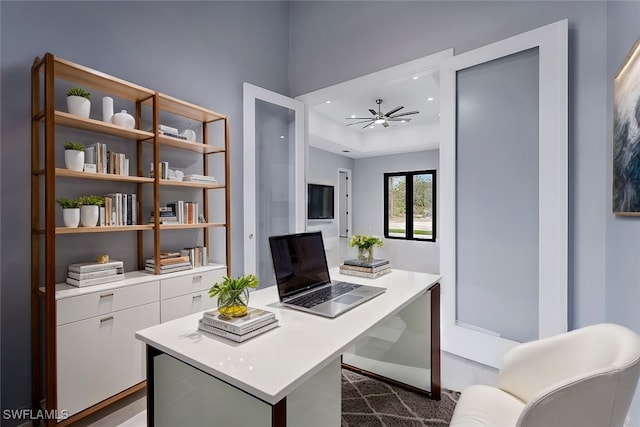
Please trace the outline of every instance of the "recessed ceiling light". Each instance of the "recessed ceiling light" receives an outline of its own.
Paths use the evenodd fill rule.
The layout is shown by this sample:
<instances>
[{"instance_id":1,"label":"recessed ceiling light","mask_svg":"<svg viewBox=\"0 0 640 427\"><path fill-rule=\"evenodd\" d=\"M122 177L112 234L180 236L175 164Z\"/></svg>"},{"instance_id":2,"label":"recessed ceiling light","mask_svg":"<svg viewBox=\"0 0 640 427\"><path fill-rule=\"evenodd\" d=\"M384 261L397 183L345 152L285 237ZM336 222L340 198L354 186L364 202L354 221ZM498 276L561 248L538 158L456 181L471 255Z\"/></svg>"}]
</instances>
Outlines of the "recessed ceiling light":
<instances>
[{"instance_id":1,"label":"recessed ceiling light","mask_svg":"<svg viewBox=\"0 0 640 427\"><path fill-rule=\"evenodd\" d=\"M428 99L427 97L427 101L432 101L435 99L433 97L429 97Z\"/></svg>"},{"instance_id":2,"label":"recessed ceiling light","mask_svg":"<svg viewBox=\"0 0 640 427\"><path fill-rule=\"evenodd\" d=\"M355 115L351 115L351 118L355 118L357 116Z\"/></svg>"},{"instance_id":3,"label":"recessed ceiling light","mask_svg":"<svg viewBox=\"0 0 640 427\"><path fill-rule=\"evenodd\" d=\"M373 124L372 126L370 126L371 129L375 129L374 128Z\"/></svg>"},{"instance_id":4,"label":"recessed ceiling light","mask_svg":"<svg viewBox=\"0 0 640 427\"><path fill-rule=\"evenodd\" d=\"M281 134L280 139L284 139L285 137L286 136L282 135Z\"/></svg>"},{"instance_id":5,"label":"recessed ceiling light","mask_svg":"<svg viewBox=\"0 0 640 427\"><path fill-rule=\"evenodd\" d=\"M401 123L406 123L406 120L401 120Z\"/></svg>"},{"instance_id":6,"label":"recessed ceiling light","mask_svg":"<svg viewBox=\"0 0 640 427\"><path fill-rule=\"evenodd\" d=\"M418 78L418 76L414 76L413 79L413 80L417 80Z\"/></svg>"},{"instance_id":7,"label":"recessed ceiling light","mask_svg":"<svg viewBox=\"0 0 640 427\"><path fill-rule=\"evenodd\" d=\"M329 104L332 102L329 100L327 100L326 103Z\"/></svg>"}]
</instances>

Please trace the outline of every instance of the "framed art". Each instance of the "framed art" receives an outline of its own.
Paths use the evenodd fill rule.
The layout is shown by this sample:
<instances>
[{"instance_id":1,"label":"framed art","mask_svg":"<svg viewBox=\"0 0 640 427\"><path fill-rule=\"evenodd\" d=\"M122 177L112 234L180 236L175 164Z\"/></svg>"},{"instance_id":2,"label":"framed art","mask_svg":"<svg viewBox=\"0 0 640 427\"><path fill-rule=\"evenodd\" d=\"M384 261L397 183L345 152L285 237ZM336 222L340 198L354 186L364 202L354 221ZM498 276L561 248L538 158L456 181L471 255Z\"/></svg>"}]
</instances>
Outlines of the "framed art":
<instances>
[{"instance_id":1,"label":"framed art","mask_svg":"<svg viewBox=\"0 0 640 427\"><path fill-rule=\"evenodd\" d=\"M617 73L614 80L613 146L613 212L618 215L631 215L640 216L640 39L638 39L630 51Z\"/></svg>"}]
</instances>

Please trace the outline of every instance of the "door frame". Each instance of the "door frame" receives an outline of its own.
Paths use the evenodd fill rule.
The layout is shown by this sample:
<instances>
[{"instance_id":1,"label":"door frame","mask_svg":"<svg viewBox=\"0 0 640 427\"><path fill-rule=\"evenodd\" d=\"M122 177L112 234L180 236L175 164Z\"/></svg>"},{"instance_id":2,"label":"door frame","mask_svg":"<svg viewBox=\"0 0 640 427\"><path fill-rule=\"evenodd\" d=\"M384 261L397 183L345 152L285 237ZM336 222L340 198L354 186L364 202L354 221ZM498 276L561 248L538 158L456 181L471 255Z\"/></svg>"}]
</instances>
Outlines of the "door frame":
<instances>
[{"instance_id":1,"label":"door frame","mask_svg":"<svg viewBox=\"0 0 640 427\"><path fill-rule=\"evenodd\" d=\"M255 274L257 270L256 265L257 260L255 235L257 227L256 194L255 184L256 180L255 172L256 168L256 124L255 115L256 101L260 100L286 108L294 111L294 135L295 139L294 154L294 211L294 232L301 232L305 230L306 206L306 136L305 132L306 122L305 105L299 101L246 82L243 85L243 167L244 175L243 180L244 246L244 274Z\"/></svg>"},{"instance_id":2,"label":"door frame","mask_svg":"<svg viewBox=\"0 0 640 427\"><path fill-rule=\"evenodd\" d=\"M441 137L440 152L441 220L441 246L442 302L443 350L495 367L500 367L504 353L518 343L513 341L465 328L456 325L456 77L456 71L535 47L539 48L539 246L539 304L539 338L546 337L567 331L568 327L568 20L562 20L455 56L441 65ZM498 267L495 275L501 274Z\"/></svg>"}]
</instances>

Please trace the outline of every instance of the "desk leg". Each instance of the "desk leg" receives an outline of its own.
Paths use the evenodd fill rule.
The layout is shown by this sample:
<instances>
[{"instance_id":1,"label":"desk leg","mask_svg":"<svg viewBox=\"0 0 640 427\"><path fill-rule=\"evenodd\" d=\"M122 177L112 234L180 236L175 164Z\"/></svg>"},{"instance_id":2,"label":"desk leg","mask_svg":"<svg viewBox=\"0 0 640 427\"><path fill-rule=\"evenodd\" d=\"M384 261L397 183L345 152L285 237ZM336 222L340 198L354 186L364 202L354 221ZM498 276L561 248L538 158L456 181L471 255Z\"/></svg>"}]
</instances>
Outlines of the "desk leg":
<instances>
[{"instance_id":1,"label":"desk leg","mask_svg":"<svg viewBox=\"0 0 640 427\"><path fill-rule=\"evenodd\" d=\"M342 355L344 367L392 384L425 394L438 401L441 396L440 363L440 285L436 284L429 291L407 306L395 316L375 328Z\"/></svg>"}]
</instances>

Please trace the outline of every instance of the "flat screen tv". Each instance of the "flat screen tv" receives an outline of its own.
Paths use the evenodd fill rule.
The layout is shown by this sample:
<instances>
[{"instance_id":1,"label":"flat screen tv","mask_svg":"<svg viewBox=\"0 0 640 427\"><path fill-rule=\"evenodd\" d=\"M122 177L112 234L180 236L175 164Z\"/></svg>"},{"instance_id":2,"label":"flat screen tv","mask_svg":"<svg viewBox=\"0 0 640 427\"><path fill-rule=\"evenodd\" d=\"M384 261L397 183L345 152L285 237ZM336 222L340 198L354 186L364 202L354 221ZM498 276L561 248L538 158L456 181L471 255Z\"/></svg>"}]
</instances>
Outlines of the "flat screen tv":
<instances>
[{"instance_id":1,"label":"flat screen tv","mask_svg":"<svg viewBox=\"0 0 640 427\"><path fill-rule=\"evenodd\" d=\"M308 204L307 215L308 219L334 219L334 187L329 185L314 184L310 183L308 185Z\"/></svg>"}]
</instances>

